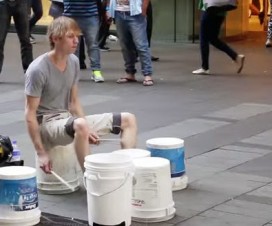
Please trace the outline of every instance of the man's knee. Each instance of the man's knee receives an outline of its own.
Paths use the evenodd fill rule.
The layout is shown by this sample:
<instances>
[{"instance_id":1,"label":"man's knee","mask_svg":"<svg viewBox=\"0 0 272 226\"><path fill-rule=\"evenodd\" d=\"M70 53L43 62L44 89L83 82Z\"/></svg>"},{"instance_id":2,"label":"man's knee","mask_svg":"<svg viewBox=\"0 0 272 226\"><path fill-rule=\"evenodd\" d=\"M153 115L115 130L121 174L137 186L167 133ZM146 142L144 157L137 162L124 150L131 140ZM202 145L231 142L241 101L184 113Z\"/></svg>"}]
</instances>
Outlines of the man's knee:
<instances>
[{"instance_id":1,"label":"man's knee","mask_svg":"<svg viewBox=\"0 0 272 226\"><path fill-rule=\"evenodd\" d=\"M83 118L70 117L65 126L67 134L73 137L75 136L75 134L82 136L84 136L88 137L89 133L89 129L87 121Z\"/></svg>"},{"instance_id":2,"label":"man's knee","mask_svg":"<svg viewBox=\"0 0 272 226\"><path fill-rule=\"evenodd\" d=\"M135 127L136 129L137 125L136 116L134 114L126 112L122 112L124 113L121 113L121 127L124 128L131 127Z\"/></svg>"}]
</instances>

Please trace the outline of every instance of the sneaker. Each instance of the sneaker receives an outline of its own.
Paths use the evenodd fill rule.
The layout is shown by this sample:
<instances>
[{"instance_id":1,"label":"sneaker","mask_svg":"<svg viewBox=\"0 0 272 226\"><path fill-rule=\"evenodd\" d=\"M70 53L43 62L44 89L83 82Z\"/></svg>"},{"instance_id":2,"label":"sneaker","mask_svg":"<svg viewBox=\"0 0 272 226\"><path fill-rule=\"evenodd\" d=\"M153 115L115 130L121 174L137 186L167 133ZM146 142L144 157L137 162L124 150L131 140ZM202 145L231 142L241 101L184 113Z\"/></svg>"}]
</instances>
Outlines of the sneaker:
<instances>
[{"instance_id":1,"label":"sneaker","mask_svg":"<svg viewBox=\"0 0 272 226\"><path fill-rule=\"evenodd\" d=\"M193 74L198 75L209 75L210 74L209 70L206 70L202 68L198 69L192 72Z\"/></svg>"},{"instance_id":2,"label":"sneaker","mask_svg":"<svg viewBox=\"0 0 272 226\"><path fill-rule=\"evenodd\" d=\"M102 47L100 47L100 51L106 52L111 50L110 49L110 48L106 46Z\"/></svg>"},{"instance_id":3,"label":"sneaker","mask_svg":"<svg viewBox=\"0 0 272 226\"><path fill-rule=\"evenodd\" d=\"M104 81L104 79L100 70L95 70L92 72L91 79L92 80L97 83L105 82Z\"/></svg>"},{"instance_id":4,"label":"sneaker","mask_svg":"<svg viewBox=\"0 0 272 226\"><path fill-rule=\"evenodd\" d=\"M31 44L35 44L36 43L35 38L31 35L30 34L29 39Z\"/></svg>"},{"instance_id":5,"label":"sneaker","mask_svg":"<svg viewBox=\"0 0 272 226\"><path fill-rule=\"evenodd\" d=\"M235 63L236 61L237 67L237 73L240 73L242 70L244 65L245 57L244 55L240 54L237 56Z\"/></svg>"},{"instance_id":6,"label":"sneaker","mask_svg":"<svg viewBox=\"0 0 272 226\"><path fill-rule=\"evenodd\" d=\"M118 38L117 37L113 35L109 35L108 38L109 40L113 42L117 42L118 40Z\"/></svg>"},{"instance_id":7,"label":"sneaker","mask_svg":"<svg viewBox=\"0 0 272 226\"><path fill-rule=\"evenodd\" d=\"M271 39L267 39L266 43L265 44L265 45L267 48L272 47L272 43Z\"/></svg>"}]
</instances>

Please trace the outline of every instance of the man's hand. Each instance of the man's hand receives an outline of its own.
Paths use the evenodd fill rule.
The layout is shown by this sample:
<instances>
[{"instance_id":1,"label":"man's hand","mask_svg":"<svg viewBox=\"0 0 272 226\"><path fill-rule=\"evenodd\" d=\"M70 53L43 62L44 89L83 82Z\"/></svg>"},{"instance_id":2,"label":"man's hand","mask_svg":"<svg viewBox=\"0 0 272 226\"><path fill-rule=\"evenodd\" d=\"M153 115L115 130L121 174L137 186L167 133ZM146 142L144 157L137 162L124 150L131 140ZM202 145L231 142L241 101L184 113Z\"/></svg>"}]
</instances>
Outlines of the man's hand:
<instances>
[{"instance_id":1,"label":"man's hand","mask_svg":"<svg viewBox=\"0 0 272 226\"><path fill-rule=\"evenodd\" d=\"M94 144L98 145L100 142L99 141L99 137L94 131L90 131L89 136L89 142L90 144Z\"/></svg>"},{"instance_id":2,"label":"man's hand","mask_svg":"<svg viewBox=\"0 0 272 226\"><path fill-rule=\"evenodd\" d=\"M47 152L43 152L45 153L38 154L38 159L40 167L46 174L51 174L52 166L52 164L50 160L49 156Z\"/></svg>"}]
</instances>

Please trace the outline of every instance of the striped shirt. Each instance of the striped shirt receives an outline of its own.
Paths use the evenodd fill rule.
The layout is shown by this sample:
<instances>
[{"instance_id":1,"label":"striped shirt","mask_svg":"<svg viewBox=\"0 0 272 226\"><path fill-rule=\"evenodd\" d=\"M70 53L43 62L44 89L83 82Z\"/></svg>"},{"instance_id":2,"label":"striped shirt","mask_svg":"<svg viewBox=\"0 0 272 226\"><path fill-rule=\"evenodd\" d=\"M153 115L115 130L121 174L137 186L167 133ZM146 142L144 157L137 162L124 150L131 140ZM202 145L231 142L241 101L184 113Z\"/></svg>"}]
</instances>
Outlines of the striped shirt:
<instances>
[{"instance_id":1,"label":"striped shirt","mask_svg":"<svg viewBox=\"0 0 272 226\"><path fill-rule=\"evenodd\" d=\"M65 0L63 1L64 5L64 11L63 15L65 16L72 17L88 17L98 15L98 13L97 0Z\"/></svg>"}]
</instances>

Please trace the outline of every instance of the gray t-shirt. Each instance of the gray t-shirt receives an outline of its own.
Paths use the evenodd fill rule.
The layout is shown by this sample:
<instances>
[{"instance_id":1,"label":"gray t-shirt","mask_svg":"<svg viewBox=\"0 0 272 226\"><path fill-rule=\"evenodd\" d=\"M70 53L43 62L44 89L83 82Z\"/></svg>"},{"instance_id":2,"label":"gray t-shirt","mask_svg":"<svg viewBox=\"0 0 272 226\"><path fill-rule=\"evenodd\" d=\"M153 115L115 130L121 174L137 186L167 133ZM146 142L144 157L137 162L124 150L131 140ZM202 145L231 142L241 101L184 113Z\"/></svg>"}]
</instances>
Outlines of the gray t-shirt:
<instances>
[{"instance_id":1,"label":"gray t-shirt","mask_svg":"<svg viewBox=\"0 0 272 226\"><path fill-rule=\"evenodd\" d=\"M49 58L48 53L45 53L34 60L30 65L26 73L25 86L25 94L31 96L36 97L40 97L40 103L37 110L37 116L47 114L55 113L64 112L68 111L69 107L71 90L72 86L78 82L79 78L79 71L80 71L78 58L74 54L70 54L68 57L66 69L62 72L53 64Z\"/></svg>"}]
</instances>

